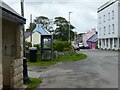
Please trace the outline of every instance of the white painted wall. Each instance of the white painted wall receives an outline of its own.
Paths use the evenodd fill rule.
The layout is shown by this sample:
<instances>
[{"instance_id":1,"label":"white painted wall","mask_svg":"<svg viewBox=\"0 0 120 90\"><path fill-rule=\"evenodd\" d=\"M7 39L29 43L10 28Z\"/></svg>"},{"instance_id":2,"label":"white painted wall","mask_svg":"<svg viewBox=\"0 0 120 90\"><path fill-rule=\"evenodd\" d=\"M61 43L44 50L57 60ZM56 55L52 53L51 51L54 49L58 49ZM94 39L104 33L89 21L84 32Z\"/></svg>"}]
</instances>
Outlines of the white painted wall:
<instances>
[{"instance_id":1,"label":"white painted wall","mask_svg":"<svg viewBox=\"0 0 120 90\"><path fill-rule=\"evenodd\" d=\"M35 44L40 44L41 40L41 34L37 32L34 32L32 35L32 46Z\"/></svg>"},{"instance_id":2,"label":"white painted wall","mask_svg":"<svg viewBox=\"0 0 120 90\"><path fill-rule=\"evenodd\" d=\"M99 46L100 49L107 49L116 50L120 49L119 39L120 37L120 1L118 0L112 0L108 2L103 5L99 8L98 9L99 13L98 11L98 34L99 42L100 42L98 46ZM101 46L100 44L101 42Z\"/></svg>"},{"instance_id":3,"label":"white painted wall","mask_svg":"<svg viewBox=\"0 0 120 90\"><path fill-rule=\"evenodd\" d=\"M41 34L37 32L34 32L32 35L32 46L35 44L40 44L41 40ZM26 37L26 41L30 42L30 35L27 39Z\"/></svg>"},{"instance_id":4,"label":"white painted wall","mask_svg":"<svg viewBox=\"0 0 120 90\"><path fill-rule=\"evenodd\" d=\"M118 29L118 34L119 32L118 36L120 37L120 3L117 5L119 6L118 9L119 12L117 13L119 14L118 19L118 24L119 22L118 26L119 28Z\"/></svg>"},{"instance_id":5,"label":"white painted wall","mask_svg":"<svg viewBox=\"0 0 120 90\"><path fill-rule=\"evenodd\" d=\"M116 2L103 10L98 13L98 35L99 39L102 38L111 38L115 37L113 38L118 37L119 34L120 36L120 31L118 34L118 26L120 29L120 25L117 24L120 22L120 16L118 20L118 5L120 10L120 8L119 1L116 1ZM112 11L114 11L114 20L112 17ZM114 23L114 30L113 32L112 26ZM104 26L106 30L104 34ZM108 13L110 13L110 19L108 14ZM110 33L109 30L109 25L110 27ZM105 14L105 19L104 17ZM101 20L100 18L101 16Z\"/></svg>"},{"instance_id":6,"label":"white painted wall","mask_svg":"<svg viewBox=\"0 0 120 90\"><path fill-rule=\"evenodd\" d=\"M30 36L24 40L28 41L26 42L30 42Z\"/></svg>"}]
</instances>

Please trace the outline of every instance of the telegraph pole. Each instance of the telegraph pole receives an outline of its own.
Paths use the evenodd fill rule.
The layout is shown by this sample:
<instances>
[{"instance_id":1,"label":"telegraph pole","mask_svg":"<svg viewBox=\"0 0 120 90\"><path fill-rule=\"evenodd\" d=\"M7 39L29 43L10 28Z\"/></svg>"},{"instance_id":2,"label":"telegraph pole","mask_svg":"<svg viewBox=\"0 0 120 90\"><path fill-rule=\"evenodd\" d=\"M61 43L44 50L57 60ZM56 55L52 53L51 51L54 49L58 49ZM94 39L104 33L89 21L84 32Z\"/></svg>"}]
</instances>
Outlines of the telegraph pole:
<instances>
[{"instance_id":1,"label":"telegraph pole","mask_svg":"<svg viewBox=\"0 0 120 90\"><path fill-rule=\"evenodd\" d=\"M70 14L73 12L69 12L69 30L68 39L69 43L71 41L70 38Z\"/></svg>"},{"instance_id":2,"label":"telegraph pole","mask_svg":"<svg viewBox=\"0 0 120 90\"><path fill-rule=\"evenodd\" d=\"M30 14L30 41L32 44L32 14Z\"/></svg>"},{"instance_id":3,"label":"telegraph pole","mask_svg":"<svg viewBox=\"0 0 120 90\"><path fill-rule=\"evenodd\" d=\"M23 79L24 84L26 84L30 82L28 75L27 68L27 63L25 51L25 38L24 34L25 30L24 29L25 29L23 24ZM23 6L24 0L21 0L21 14L24 18L24 4Z\"/></svg>"}]
</instances>

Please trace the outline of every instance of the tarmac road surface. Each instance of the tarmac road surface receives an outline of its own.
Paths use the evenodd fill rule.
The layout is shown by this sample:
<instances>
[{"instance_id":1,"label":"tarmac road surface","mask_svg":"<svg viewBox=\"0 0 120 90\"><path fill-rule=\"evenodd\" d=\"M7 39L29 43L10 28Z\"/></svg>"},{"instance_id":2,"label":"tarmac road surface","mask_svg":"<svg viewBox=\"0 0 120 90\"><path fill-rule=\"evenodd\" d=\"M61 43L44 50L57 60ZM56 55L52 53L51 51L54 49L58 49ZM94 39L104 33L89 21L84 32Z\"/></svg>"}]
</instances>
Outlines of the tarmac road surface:
<instances>
[{"instance_id":1,"label":"tarmac road surface","mask_svg":"<svg viewBox=\"0 0 120 90\"><path fill-rule=\"evenodd\" d=\"M62 62L50 67L47 69L42 71L39 75L39 77L43 79L43 83L37 87L40 88L118 88L118 53L117 51L113 51L97 50L81 50L77 53L82 53L80 52L87 54L88 58L86 59L74 62Z\"/></svg>"}]
</instances>

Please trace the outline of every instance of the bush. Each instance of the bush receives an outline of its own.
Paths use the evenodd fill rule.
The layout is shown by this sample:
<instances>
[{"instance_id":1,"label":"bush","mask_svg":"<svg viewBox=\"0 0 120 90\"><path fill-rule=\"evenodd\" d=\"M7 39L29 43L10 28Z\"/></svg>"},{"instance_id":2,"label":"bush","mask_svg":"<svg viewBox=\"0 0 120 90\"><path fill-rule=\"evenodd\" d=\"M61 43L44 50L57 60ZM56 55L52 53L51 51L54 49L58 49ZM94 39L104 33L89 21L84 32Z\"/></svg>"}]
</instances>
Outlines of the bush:
<instances>
[{"instance_id":1,"label":"bush","mask_svg":"<svg viewBox=\"0 0 120 90\"><path fill-rule=\"evenodd\" d=\"M54 51L60 51L58 52L67 51L71 49L71 43L66 41L55 41L54 44Z\"/></svg>"},{"instance_id":2,"label":"bush","mask_svg":"<svg viewBox=\"0 0 120 90\"><path fill-rule=\"evenodd\" d=\"M32 45L31 42L27 42L26 40L25 44L25 48L27 53L29 51L29 47L33 46Z\"/></svg>"},{"instance_id":3,"label":"bush","mask_svg":"<svg viewBox=\"0 0 120 90\"><path fill-rule=\"evenodd\" d=\"M27 47L31 47L32 46L31 42L27 42L27 40L25 43Z\"/></svg>"},{"instance_id":4,"label":"bush","mask_svg":"<svg viewBox=\"0 0 120 90\"><path fill-rule=\"evenodd\" d=\"M38 52L40 50L40 46L41 45L37 44L32 45L37 48Z\"/></svg>"}]
</instances>

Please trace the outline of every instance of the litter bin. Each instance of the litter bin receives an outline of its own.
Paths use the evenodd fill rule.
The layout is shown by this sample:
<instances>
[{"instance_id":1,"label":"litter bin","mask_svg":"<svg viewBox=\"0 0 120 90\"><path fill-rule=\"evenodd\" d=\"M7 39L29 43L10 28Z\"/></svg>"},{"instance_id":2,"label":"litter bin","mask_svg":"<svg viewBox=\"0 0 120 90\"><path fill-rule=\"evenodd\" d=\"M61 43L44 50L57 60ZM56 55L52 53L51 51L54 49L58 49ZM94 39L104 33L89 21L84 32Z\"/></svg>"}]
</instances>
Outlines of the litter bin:
<instances>
[{"instance_id":1,"label":"litter bin","mask_svg":"<svg viewBox=\"0 0 120 90\"><path fill-rule=\"evenodd\" d=\"M31 47L29 48L30 52L29 58L30 62L36 62L37 60L37 48L35 47Z\"/></svg>"}]
</instances>

